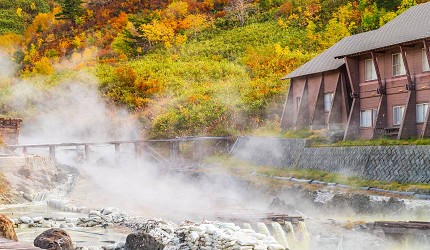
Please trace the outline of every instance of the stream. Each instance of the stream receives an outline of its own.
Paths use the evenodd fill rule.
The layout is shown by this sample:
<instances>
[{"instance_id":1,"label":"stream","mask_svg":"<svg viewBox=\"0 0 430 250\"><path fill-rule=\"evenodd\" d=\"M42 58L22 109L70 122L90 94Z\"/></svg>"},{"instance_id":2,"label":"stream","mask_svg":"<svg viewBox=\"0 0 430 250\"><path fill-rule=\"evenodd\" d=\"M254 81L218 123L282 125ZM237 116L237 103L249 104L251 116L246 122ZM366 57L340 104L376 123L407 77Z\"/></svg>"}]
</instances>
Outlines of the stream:
<instances>
[{"instance_id":1,"label":"stream","mask_svg":"<svg viewBox=\"0 0 430 250\"><path fill-rule=\"evenodd\" d=\"M124 242L128 234L123 230L111 228L95 227L73 227L64 228L70 235L77 247L100 247L120 242ZM42 217L45 218L65 218L68 220L72 220L87 216L89 214L70 212L66 212L47 206L46 202L41 202L37 203L32 203L12 205L0 205L0 213L6 215L15 220L17 220L24 216L32 218ZM20 242L28 243L32 245L35 238L40 234L50 228L46 227L35 227L21 226L15 229Z\"/></svg>"}]
</instances>

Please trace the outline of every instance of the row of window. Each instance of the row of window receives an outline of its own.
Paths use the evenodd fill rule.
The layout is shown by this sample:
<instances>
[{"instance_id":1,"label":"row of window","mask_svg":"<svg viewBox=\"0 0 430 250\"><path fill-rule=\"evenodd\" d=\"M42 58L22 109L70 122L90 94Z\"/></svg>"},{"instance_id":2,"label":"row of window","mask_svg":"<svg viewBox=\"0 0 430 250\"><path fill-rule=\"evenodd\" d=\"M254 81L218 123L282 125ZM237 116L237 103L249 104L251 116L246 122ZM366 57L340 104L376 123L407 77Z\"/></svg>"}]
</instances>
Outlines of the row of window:
<instances>
[{"instance_id":1,"label":"row of window","mask_svg":"<svg viewBox=\"0 0 430 250\"><path fill-rule=\"evenodd\" d=\"M370 109L368 110L362 110L360 113L360 127L367 128L369 128L375 125L377 117L377 109ZM416 122L419 123L423 123L425 120L428 109L429 104L427 103L416 104ZM404 106L396 106L394 107L393 108L393 126L397 126L401 125L404 113Z\"/></svg>"},{"instance_id":2,"label":"row of window","mask_svg":"<svg viewBox=\"0 0 430 250\"><path fill-rule=\"evenodd\" d=\"M392 55L392 68L393 76L398 76L407 74L406 73L406 72L401 53L397 53ZM369 59L365 60L365 80L367 81L376 80L377 76L375 66L372 59ZM425 49L423 49L422 52L422 67L423 72L428 71L430 71L430 68Z\"/></svg>"}]
</instances>

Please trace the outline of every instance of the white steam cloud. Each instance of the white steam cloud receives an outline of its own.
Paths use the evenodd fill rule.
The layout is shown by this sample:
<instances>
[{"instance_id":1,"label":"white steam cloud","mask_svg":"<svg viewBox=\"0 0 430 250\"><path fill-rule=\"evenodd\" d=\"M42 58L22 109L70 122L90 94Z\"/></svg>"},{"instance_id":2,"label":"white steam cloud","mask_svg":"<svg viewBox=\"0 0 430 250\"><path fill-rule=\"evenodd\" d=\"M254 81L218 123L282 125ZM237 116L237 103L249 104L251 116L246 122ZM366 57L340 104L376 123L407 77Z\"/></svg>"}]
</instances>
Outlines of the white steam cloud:
<instances>
[{"instance_id":1,"label":"white steam cloud","mask_svg":"<svg viewBox=\"0 0 430 250\"><path fill-rule=\"evenodd\" d=\"M0 49L0 80L13 76L13 74L15 70L15 66L16 66L12 61L9 56Z\"/></svg>"},{"instance_id":2,"label":"white steam cloud","mask_svg":"<svg viewBox=\"0 0 430 250\"><path fill-rule=\"evenodd\" d=\"M23 123L20 143L52 143L75 142L99 142L113 140L117 140L140 139L140 129L136 118L132 116L125 111L116 109L107 105L99 96L97 90L97 81L93 76L82 73L72 80L67 80L60 84L47 90L37 87L32 83L28 81L19 82L11 87L11 97L8 103L9 107L14 111L22 114L27 113L26 118Z\"/></svg>"},{"instance_id":3,"label":"white steam cloud","mask_svg":"<svg viewBox=\"0 0 430 250\"><path fill-rule=\"evenodd\" d=\"M112 145L91 146L92 159L90 163L78 166L81 174L77 185L70 198L72 203L85 205L89 207L98 208L105 206L115 206L138 215L159 217L160 216L173 219L201 219L209 217L226 207L266 208L270 199L262 200L256 192L250 192L241 184L226 175L194 178L187 174L181 174L157 167L153 162L141 158L137 163L133 161L133 147L121 146L121 159L117 159ZM142 139L140 126L136 117L123 110L111 106L99 95L97 77L81 70L70 79L65 79L51 87L46 85L47 79L38 77L17 81L10 88L10 94L6 105L13 114L22 114L23 120L20 144L40 144L82 142L104 142L122 140ZM56 153L57 161L72 164L75 158L84 149L65 149L58 148ZM47 151L37 151L29 148L29 153L47 154ZM173 166L163 166L168 168Z\"/></svg>"}]
</instances>

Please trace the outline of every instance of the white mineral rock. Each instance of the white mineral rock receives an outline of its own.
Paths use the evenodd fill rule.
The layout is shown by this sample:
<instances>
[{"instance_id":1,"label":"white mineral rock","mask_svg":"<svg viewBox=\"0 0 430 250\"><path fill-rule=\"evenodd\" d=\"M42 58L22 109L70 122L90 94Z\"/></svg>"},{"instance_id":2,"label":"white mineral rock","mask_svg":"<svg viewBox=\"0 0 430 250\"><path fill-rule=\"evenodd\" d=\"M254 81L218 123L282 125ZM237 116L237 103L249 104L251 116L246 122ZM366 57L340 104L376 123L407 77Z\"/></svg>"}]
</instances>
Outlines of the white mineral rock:
<instances>
[{"instance_id":1,"label":"white mineral rock","mask_svg":"<svg viewBox=\"0 0 430 250\"><path fill-rule=\"evenodd\" d=\"M89 213L89 217L100 217L102 215L100 211L95 210L91 210Z\"/></svg>"},{"instance_id":2,"label":"white mineral rock","mask_svg":"<svg viewBox=\"0 0 430 250\"><path fill-rule=\"evenodd\" d=\"M24 216L23 216L19 218L19 221L24 224L32 224L33 222L33 221L30 217Z\"/></svg>"},{"instance_id":3,"label":"white mineral rock","mask_svg":"<svg viewBox=\"0 0 430 250\"><path fill-rule=\"evenodd\" d=\"M35 217L32 219L34 223L38 223L42 221L43 219L43 217L38 216L40 217Z\"/></svg>"},{"instance_id":4,"label":"white mineral rock","mask_svg":"<svg viewBox=\"0 0 430 250\"><path fill-rule=\"evenodd\" d=\"M112 212L117 212L118 210L117 208L111 207L106 207L108 208L103 208L102 210L102 214L104 215L108 215L114 213Z\"/></svg>"}]
</instances>

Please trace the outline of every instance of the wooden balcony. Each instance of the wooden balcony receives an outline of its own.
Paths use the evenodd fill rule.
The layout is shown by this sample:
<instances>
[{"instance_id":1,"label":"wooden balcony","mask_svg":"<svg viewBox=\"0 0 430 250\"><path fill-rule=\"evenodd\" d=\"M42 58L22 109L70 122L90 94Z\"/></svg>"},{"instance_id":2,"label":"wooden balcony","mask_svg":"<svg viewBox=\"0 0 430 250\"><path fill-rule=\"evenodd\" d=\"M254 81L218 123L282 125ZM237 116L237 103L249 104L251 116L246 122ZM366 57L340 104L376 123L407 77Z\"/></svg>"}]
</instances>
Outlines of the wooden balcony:
<instances>
[{"instance_id":1,"label":"wooden balcony","mask_svg":"<svg viewBox=\"0 0 430 250\"><path fill-rule=\"evenodd\" d=\"M393 127L375 128L374 131L374 136L375 138L380 137L393 137L398 135L400 131L400 127L399 126L395 126Z\"/></svg>"}]
</instances>

